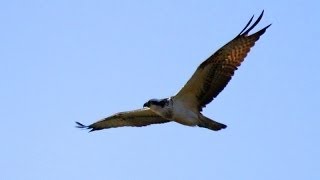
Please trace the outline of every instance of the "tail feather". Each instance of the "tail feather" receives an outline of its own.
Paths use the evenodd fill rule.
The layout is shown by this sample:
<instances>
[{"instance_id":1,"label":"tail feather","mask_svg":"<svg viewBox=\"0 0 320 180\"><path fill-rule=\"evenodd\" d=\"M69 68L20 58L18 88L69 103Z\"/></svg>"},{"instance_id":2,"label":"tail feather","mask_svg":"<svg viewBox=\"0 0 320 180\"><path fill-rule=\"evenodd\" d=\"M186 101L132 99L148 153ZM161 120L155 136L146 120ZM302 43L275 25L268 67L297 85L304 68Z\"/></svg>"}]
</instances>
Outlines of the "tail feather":
<instances>
[{"instance_id":1,"label":"tail feather","mask_svg":"<svg viewBox=\"0 0 320 180\"><path fill-rule=\"evenodd\" d=\"M222 129L225 129L227 126L226 125L215 121L208 118L204 116L202 116L200 120L201 122L197 125L200 127L206 128L214 131L218 131Z\"/></svg>"}]
</instances>

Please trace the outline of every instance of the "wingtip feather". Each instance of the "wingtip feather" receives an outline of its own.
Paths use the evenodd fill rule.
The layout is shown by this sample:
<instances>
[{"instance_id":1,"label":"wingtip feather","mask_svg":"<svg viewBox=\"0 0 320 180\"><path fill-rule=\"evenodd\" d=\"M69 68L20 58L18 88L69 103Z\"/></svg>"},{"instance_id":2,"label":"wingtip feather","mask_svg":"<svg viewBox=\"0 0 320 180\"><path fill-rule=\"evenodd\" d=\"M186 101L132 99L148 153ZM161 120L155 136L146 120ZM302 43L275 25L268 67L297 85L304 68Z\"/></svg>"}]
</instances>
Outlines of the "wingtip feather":
<instances>
[{"instance_id":1,"label":"wingtip feather","mask_svg":"<svg viewBox=\"0 0 320 180\"><path fill-rule=\"evenodd\" d=\"M74 122L77 124L76 127L77 128L87 128L89 127L79 122Z\"/></svg>"},{"instance_id":2,"label":"wingtip feather","mask_svg":"<svg viewBox=\"0 0 320 180\"><path fill-rule=\"evenodd\" d=\"M263 16L264 12L264 11L263 9L261 13L255 22L249 27L249 26L251 23L254 17L253 15L245 27L239 34L238 36L244 35L248 35L249 32L259 23ZM268 26L269 27L271 24Z\"/></svg>"},{"instance_id":3,"label":"wingtip feather","mask_svg":"<svg viewBox=\"0 0 320 180\"><path fill-rule=\"evenodd\" d=\"M79 122L74 122L77 124L76 127L76 128L85 129L90 129L89 133L90 132L92 132L98 130L98 129L91 127L91 125L88 126L83 124Z\"/></svg>"}]
</instances>

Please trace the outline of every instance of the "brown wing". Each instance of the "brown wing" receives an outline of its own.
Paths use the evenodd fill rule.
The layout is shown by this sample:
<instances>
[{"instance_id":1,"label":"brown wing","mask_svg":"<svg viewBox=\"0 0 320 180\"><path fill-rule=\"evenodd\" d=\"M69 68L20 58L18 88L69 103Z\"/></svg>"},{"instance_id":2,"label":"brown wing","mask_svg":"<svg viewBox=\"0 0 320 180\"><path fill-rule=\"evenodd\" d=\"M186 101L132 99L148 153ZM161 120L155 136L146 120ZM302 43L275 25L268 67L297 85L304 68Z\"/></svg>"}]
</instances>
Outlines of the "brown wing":
<instances>
[{"instance_id":1,"label":"brown wing","mask_svg":"<svg viewBox=\"0 0 320 180\"><path fill-rule=\"evenodd\" d=\"M128 126L139 127L145 126L153 124L166 123L171 121L161 117L153 112L148 108L143 108L145 109L140 109L131 111L121 112L108 117L94 123L88 126L82 124L78 122L76 127L80 128L84 128L91 129L90 132L92 131L105 129L112 128Z\"/></svg>"},{"instance_id":2,"label":"brown wing","mask_svg":"<svg viewBox=\"0 0 320 180\"><path fill-rule=\"evenodd\" d=\"M235 72L249 52L251 47L253 47L255 43L271 24L251 35L247 35L259 22L263 15L263 10L261 14L256 21L252 26L248 28L253 18L253 16L243 30L241 31L239 35L225 45L217 51L199 66L196 71L191 78L187 83L178 93L175 97L176 98L182 101L186 104L191 108L195 108L200 111L218 95L225 87L231 79Z\"/></svg>"}]
</instances>

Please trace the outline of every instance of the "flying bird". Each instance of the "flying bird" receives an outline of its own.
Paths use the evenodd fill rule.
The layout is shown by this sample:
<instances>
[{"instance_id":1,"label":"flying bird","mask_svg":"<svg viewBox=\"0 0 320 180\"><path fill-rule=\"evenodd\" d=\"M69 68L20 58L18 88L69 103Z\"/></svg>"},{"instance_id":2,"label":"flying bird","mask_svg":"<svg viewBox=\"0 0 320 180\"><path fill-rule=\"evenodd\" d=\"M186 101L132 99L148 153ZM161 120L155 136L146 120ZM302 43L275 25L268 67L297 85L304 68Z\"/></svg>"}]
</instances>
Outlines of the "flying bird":
<instances>
[{"instance_id":1,"label":"flying bird","mask_svg":"<svg viewBox=\"0 0 320 180\"><path fill-rule=\"evenodd\" d=\"M139 109L131 111L120 112L87 126L82 124L83 123L76 122L78 128L87 128L91 131L128 126L139 127L156 124L171 122L176 122L188 126L196 126L216 131L226 128L226 125L213 120L205 116L201 113L202 109L215 98L225 87L231 79L237 69L247 55L250 49L271 24L250 35L249 33L260 21L263 15L264 11L262 12L255 22L250 26L254 16L252 17L240 33L233 39L214 53L210 57L200 64L193 75L179 92L174 96L162 99L151 99L144 104L142 109Z\"/></svg>"}]
</instances>

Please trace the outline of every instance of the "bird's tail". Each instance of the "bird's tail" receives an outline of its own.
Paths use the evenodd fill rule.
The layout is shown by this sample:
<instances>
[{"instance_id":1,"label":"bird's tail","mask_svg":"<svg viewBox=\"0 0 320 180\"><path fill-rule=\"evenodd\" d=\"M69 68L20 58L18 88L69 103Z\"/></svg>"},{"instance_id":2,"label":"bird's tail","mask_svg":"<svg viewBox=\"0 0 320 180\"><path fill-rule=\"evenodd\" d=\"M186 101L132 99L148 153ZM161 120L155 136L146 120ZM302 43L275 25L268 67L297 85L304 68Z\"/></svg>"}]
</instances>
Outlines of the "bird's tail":
<instances>
[{"instance_id":1,"label":"bird's tail","mask_svg":"<svg viewBox=\"0 0 320 180\"><path fill-rule=\"evenodd\" d=\"M225 129L227 126L226 125L215 121L208 118L204 116L201 116L200 121L201 122L197 125L200 127L206 128L214 131L218 131L222 129Z\"/></svg>"}]
</instances>

